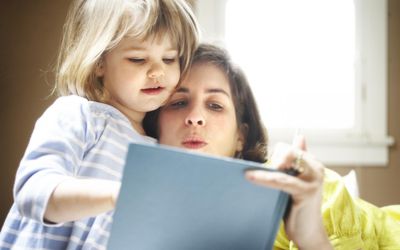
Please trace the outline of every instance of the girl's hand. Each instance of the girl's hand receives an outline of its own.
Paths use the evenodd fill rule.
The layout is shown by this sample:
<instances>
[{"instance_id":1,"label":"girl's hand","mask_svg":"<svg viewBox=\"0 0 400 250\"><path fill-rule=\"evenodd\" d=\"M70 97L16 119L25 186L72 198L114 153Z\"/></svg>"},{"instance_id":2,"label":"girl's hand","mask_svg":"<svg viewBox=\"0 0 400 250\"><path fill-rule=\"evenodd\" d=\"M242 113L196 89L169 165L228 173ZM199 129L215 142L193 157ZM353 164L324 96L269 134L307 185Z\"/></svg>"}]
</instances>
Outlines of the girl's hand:
<instances>
[{"instance_id":1,"label":"girl's hand","mask_svg":"<svg viewBox=\"0 0 400 250\"><path fill-rule=\"evenodd\" d=\"M292 204L290 212L285 221L285 230L289 238L301 249L333 249L326 234L323 223L321 211L324 173L324 166L306 151L306 147L304 137L297 136L294 145L282 144L278 144L271 158L269 165L274 168L282 170L287 170L296 166L302 171L298 176L293 176L279 172L270 172L253 170L246 173L246 177L251 181L257 184L282 190L288 193L292 196Z\"/></svg>"},{"instance_id":2,"label":"girl's hand","mask_svg":"<svg viewBox=\"0 0 400 250\"><path fill-rule=\"evenodd\" d=\"M87 179L71 177L66 179L57 185L50 198L44 216L46 221L56 223L60 223L79 220L80 219L97 215L111 210L115 208L116 203L121 185L120 182L93 178Z\"/></svg>"}]
</instances>

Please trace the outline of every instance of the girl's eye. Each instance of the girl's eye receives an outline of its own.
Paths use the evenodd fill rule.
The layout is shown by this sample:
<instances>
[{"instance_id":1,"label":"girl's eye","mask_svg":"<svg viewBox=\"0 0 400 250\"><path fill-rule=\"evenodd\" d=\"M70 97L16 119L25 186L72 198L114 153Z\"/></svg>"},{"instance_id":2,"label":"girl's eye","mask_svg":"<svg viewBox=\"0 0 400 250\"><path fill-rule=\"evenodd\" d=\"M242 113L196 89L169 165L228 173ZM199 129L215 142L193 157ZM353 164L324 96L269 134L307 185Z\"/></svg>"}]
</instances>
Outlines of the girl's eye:
<instances>
[{"instance_id":1,"label":"girl's eye","mask_svg":"<svg viewBox=\"0 0 400 250\"><path fill-rule=\"evenodd\" d=\"M185 100L179 100L172 102L167 106L173 109L178 109L186 106L187 105L187 101Z\"/></svg>"},{"instance_id":2,"label":"girl's eye","mask_svg":"<svg viewBox=\"0 0 400 250\"><path fill-rule=\"evenodd\" d=\"M212 110L217 111L221 111L223 110L223 106L217 103L210 103L206 105Z\"/></svg>"},{"instance_id":3,"label":"girl's eye","mask_svg":"<svg viewBox=\"0 0 400 250\"><path fill-rule=\"evenodd\" d=\"M145 59L141 58L129 58L129 62L130 61L134 63L140 64L145 62Z\"/></svg>"},{"instance_id":4,"label":"girl's eye","mask_svg":"<svg viewBox=\"0 0 400 250\"><path fill-rule=\"evenodd\" d=\"M163 62L167 64L171 64L175 62L176 60L176 58L165 58L164 57Z\"/></svg>"}]
</instances>

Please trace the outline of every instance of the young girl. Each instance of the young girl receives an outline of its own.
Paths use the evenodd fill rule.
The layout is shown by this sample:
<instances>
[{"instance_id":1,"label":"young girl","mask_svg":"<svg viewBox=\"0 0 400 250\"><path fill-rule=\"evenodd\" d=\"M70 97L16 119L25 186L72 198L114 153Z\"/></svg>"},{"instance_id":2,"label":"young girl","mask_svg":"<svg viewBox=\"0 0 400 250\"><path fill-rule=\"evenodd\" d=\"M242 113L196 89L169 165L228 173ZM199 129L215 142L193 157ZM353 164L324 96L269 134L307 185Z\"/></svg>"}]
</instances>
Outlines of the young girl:
<instances>
[{"instance_id":1,"label":"young girl","mask_svg":"<svg viewBox=\"0 0 400 250\"><path fill-rule=\"evenodd\" d=\"M14 203L7 217L0 234L0 249L105 249L112 221L112 211L117 196L128 143L135 141L146 141L153 143L152 139L143 135L142 120L146 112L156 109L165 102L178 83L181 74L185 73L197 43L197 26L194 16L184 0L77 0L73 5L68 15L59 59L55 89L61 96L45 112L37 121L28 146L18 169L14 189Z\"/></svg>"}]
</instances>

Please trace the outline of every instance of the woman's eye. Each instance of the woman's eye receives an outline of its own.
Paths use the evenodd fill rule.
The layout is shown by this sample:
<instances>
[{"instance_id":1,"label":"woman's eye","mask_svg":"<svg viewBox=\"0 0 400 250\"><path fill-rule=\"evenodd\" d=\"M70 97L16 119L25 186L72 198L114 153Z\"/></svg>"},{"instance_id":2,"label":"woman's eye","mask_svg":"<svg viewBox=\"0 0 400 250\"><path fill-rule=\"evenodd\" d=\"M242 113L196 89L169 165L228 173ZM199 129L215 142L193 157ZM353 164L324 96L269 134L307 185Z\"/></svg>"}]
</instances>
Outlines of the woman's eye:
<instances>
[{"instance_id":1,"label":"woman's eye","mask_svg":"<svg viewBox=\"0 0 400 250\"><path fill-rule=\"evenodd\" d=\"M141 58L129 58L129 62L130 61L134 63L140 64L145 62L145 59Z\"/></svg>"},{"instance_id":2,"label":"woman's eye","mask_svg":"<svg viewBox=\"0 0 400 250\"><path fill-rule=\"evenodd\" d=\"M172 102L167 106L173 109L176 109L184 107L187 105L187 101L183 100L180 100Z\"/></svg>"},{"instance_id":3,"label":"woman's eye","mask_svg":"<svg viewBox=\"0 0 400 250\"><path fill-rule=\"evenodd\" d=\"M163 62L167 64L171 64L175 62L176 60L176 58L165 58L164 57Z\"/></svg>"},{"instance_id":4,"label":"woman's eye","mask_svg":"<svg viewBox=\"0 0 400 250\"><path fill-rule=\"evenodd\" d=\"M223 106L217 103L209 103L208 106L211 110L217 111L221 111L223 110Z\"/></svg>"}]
</instances>

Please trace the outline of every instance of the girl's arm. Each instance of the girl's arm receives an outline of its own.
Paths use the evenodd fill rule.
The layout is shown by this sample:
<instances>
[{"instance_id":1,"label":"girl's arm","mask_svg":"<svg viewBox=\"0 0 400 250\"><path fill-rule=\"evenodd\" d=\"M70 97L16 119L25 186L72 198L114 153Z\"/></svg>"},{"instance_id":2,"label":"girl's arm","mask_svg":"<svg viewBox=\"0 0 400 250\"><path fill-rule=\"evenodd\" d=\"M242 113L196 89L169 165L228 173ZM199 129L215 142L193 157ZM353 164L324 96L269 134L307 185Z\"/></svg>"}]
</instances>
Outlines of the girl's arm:
<instances>
[{"instance_id":1,"label":"girl's arm","mask_svg":"<svg viewBox=\"0 0 400 250\"><path fill-rule=\"evenodd\" d=\"M82 218L94 216L107 211L114 209L118 195L120 186L120 182L98 179L82 179L70 177L57 185L50 197L44 216L45 220L54 223L59 223L77 220Z\"/></svg>"},{"instance_id":2,"label":"girl's arm","mask_svg":"<svg viewBox=\"0 0 400 250\"><path fill-rule=\"evenodd\" d=\"M86 165L96 162L96 158L85 160L89 152L98 142L98 134L102 133L102 125L106 122L102 116L94 116L91 105L86 99L75 96L61 97L54 102L37 121L27 148L17 172L14 188L14 200L20 215L44 224L50 221L54 223L68 221L98 214L102 212L108 211L114 207L119 187L121 162L103 163L107 166L112 165L112 174L105 174L93 169L82 177L78 177L87 169ZM115 151L122 155L124 150Z\"/></svg>"}]
</instances>

